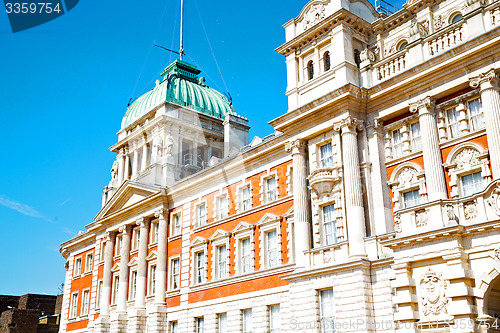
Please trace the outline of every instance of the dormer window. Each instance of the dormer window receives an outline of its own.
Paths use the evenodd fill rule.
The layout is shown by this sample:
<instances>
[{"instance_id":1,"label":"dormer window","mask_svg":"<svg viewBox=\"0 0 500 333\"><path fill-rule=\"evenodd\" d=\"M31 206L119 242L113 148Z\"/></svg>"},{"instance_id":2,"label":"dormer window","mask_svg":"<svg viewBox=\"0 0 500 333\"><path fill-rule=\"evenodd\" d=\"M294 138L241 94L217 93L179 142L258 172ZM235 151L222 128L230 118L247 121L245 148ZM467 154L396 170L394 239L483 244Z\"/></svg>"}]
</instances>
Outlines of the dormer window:
<instances>
[{"instance_id":1,"label":"dormer window","mask_svg":"<svg viewBox=\"0 0 500 333\"><path fill-rule=\"evenodd\" d=\"M330 52L328 51L326 52L325 52L323 57L324 61L324 70L325 72L329 70L330 70L331 66L330 56Z\"/></svg>"},{"instance_id":2,"label":"dormer window","mask_svg":"<svg viewBox=\"0 0 500 333\"><path fill-rule=\"evenodd\" d=\"M308 75L308 79L311 80L313 79L314 75L314 65L312 59L310 62L309 60L307 67Z\"/></svg>"},{"instance_id":3,"label":"dormer window","mask_svg":"<svg viewBox=\"0 0 500 333\"><path fill-rule=\"evenodd\" d=\"M402 40L397 48L398 51L400 51L406 48L408 44L409 43L405 40L403 40L403 42Z\"/></svg>"}]
</instances>

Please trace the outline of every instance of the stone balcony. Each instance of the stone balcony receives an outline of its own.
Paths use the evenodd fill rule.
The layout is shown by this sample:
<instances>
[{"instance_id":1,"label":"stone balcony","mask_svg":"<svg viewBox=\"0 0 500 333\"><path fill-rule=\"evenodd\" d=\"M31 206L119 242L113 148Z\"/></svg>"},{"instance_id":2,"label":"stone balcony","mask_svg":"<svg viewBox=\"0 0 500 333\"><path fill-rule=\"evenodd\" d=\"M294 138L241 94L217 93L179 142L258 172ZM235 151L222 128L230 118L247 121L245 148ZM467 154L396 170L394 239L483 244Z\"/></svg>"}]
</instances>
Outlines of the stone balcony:
<instances>
[{"instance_id":1,"label":"stone balcony","mask_svg":"<svg viewBox=\"0 0 500 333\"><path fill-rule=\"evenodd\" d=\"M336 183L340 182L342 176L340 168L328 167L330 168L320 168L315 170L311 172L307 179L308 179L311 190L312 190L319 195L327 194L331 193Z\"/></svg>"},{"instance_id":2,"label":"stone balcony","mask_svg":"<svg viewBox=\"0 0 500 333\"><path fill-rule=\"evenodd\" d=\"M470 196L456 199L438 200L412 207L399 210L394 213L394 227L397 237L403 237L413 235L446 227L458 225L467 226L500 219L500 180L496 180L488 185L483 191Z\"/></svg>"}]
</instances>

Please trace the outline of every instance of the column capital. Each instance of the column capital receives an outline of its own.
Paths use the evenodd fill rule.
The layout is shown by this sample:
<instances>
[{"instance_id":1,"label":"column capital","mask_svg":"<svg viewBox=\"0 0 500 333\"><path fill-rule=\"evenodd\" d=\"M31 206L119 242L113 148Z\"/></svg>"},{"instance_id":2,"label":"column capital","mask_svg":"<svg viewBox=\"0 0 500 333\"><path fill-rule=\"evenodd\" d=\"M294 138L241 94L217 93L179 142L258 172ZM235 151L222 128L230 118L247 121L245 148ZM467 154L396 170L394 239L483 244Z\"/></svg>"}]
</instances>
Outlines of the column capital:
<instances>
[{"instance_id":1,"label":"column capital","mask_svg":"<svg viewBox=\"0 0 500 333\"><path fill-rule=\"evenodd\" d=\"M104 237L103 237L106 241L110 241L113 240L117 232L118 231L107 231L104 235Z\"/></svg>"},{"instance_id":2,"label":"column capital","mask_svg":"<svg viewBox=\"0 0 500 333\"><path fill-rule=\"evenodd\" d=\"M136 225L142 227L140 228L147 227L150 221L150 218L148 217L141 217L137 219L136 220Z\"/></svg>"},{"instance_id":3,"label":"column capital","mask_svg":"<svg viewBox=\"0 0 500 333\"><path fill-rule=\"evenodd\" d=\"M168 210L164 208L161 208L157 210L154 213L155 217L157 217L165 219L167 218Z\"/></svg>"},{"instance_id":4,"label":"column capital","mask_svg":"<svg viewBox=\"0 0 500 333\"><path fill-rule=\"evenodd\" d=\"M122 225L124 226L120 226L118 230L120 232L118 233L127 234L131 233L132 226L130 225Z\"/></svg>"},{"instance_id":5,"label":"column capital","mask_svg":"<svg viewBox=\"0 0 500 333\"><path fill-rule=\"evenodd\" d=\"M347 117L338 122L334 123L333 129L337 132L341 131L342 133L343 134L348 133L352 133L356 134L356 130L363 130L364 126L363 121L360 120L351 116L352 115L348 115Z\"/></svg>"},{"instance_id":6,"label":"column capital","mask_svg":"<svg viewBox=\"0 0 500 333\"><path fill-rule=\"evenodd\" d=\"M292 152L292 154L298 154L296 153L305 154L306 148L307 147L306 140L300 139L296 139L291 141L290 141L285 144L285 150L288 152Z\"/></svg>"},{"instance_id":7,"label":"column capital","mask_svg":"<svg viewBox=\"0 0 500 333\"><path fill-rule=\"evenodd\" d=\"M366 126L366 128L369 132L369 134L373 134L377 133L379 134L383 134L383 125L384 121L379 118L376 118L370 121L367 121Z\"/></svg>"},{"instance_id":8,"label":"column capital","mask_svg":"<svg viewBox=\"0 0 500 333\"><path fill-rule=\"evenodd\" d=\"M426 97L422 99L416 101L418 102L411 103L409 104L410 108L410 112L413 113L419 112L419 115L421 115L429 113L433 114L435 110L436 105L435 102L435 98L430 96Z\"/></svg>"},{"instance_id":9,"label":"column capital","mask_svg":"<svg viewBox=\"0 0 500 333\"><path fill-rule=\"evenodd\" d=\"M479 88L482 91L489 89L494 89L498 90L499 88L499 78L497 74L495 69L490 69L490 70L475 77L471 78L469 82L471 87L475 89Z\"/></svg>"}]
</instances>

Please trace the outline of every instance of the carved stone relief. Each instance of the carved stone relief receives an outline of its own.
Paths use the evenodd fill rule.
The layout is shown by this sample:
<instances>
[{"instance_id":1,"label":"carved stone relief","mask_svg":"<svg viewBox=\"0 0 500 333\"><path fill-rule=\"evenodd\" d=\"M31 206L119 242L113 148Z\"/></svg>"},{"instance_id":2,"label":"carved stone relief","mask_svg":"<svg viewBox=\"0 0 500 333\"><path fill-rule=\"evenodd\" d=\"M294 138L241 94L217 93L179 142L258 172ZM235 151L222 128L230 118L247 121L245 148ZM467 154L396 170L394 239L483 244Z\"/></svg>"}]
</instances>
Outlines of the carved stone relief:
<instances>
[{"instance_id":1,"label":"carved stone relief","mask_svg":"<svg viewBox=\"0 0 500 333\"><path fill-rule=\"evenodd\" d=\"M325 11L325 6L322 4L317 4L312 6L310 10L305 15L303 22L303 29L306 30L320 21L326 16Z\"/></svg>"},{"instance_id":2,"label":"carved stone relief","mask_svg":"<svg viewBox=\"0 0 500 333\"><path fill-rule=\"evenodd\" d=\"M427 225L428 223L428 215L426 210L424 209L423 209L415 212L415 221L416 227L423 227Z\"/></svg>"},{"instance_id":3,"label":"carved stone relief","mask_svg":"<svg viewBox=\"0 0 500 333\"><path fill-rule=\"evenodd\" d=\"M455 160L456 164L459 169L463 169L465 167L469 167L469 168L474 165L476 165L480 163L479 158L479 153L477 150L470 148L465 148L467 149L463 149L460 153L456 155Z\"/></svg>"},{"instance_id":4,"label":"carved stone relief","mask_svg":"<svg viewBox=\"0 0 500 333\"><path fill-rule=\"evenodd\" d=\"M464 209L465 219L468 220L475 220L478 214L478 209L476 203L473 201L469 202L464 203Z\"/></svg>"},{"instance_id":5,"label":"carved stone relief","mask_svg":"<svg viewBox=\"0 0 500 333\"><path fill-rule=\"evenodd\" d=\"M449 300L446 296L446 291L447 287L445 282L442 278L442 274L434 272L430 267L426 273L421 276L420 281L420 295L422 306L422 311L425 316L432 315L446 314Z\"/></svg>"},{"instance_id":6,"label":"carved stone relief","mask_svg":"<svg viewBox=\"0 0 500 333\"><path fill-rule=\"evenodd\" d=\"M404 167L400 172L397 179L398 182L400 187L405 187L409 186L416 181L417 174L417 170L413 168L409 167Z\"/></svg>"},{"instance_id":7,"label":"carved stone relief","mask_svg":"<svg viewBox=\"0 0 500 333\"><path fill-rule=\"evenodd\" d=\"M500 215L500 201L499 203L500 195L500 183L497 183L497 185L493 191L492 191L491 195L486 201L488 204L494 211L499 217Z\"/></svg>"},{"instance_id":8,"label":"carved stone relief","mask_svg":"<svg viewBox=\"0 0 500 333\"><path fill-rule=\"evenodd\" d=\"M445 22L444 19L441 15L437 15L434 19L434 26L435 30L439 30L440 29L444 26Z\"/></svg>"},{"instance_id":9,"label":"carved stone relief","mask_svg":"<svg viewBox=\"0 0 500 333\"><path fill-rule=\"evenodd\" d=\"M402 228L401 224L400 215L401 214L397 213L394 216L394 228L395 232L400 233L402 232Z\"/></svg>"},{"instance_id":10,"label":"carved stone relief","mask_svg":"<svg viewBox=\"0 0 500 333\"><path fill-rule=\"evenodd\" d=\"M170 134L168 135L167 135L165 144L164 149L164 155L167 156L171 156L172 154L172 150L174 143L173 138Z\"/></svg>"}]
</instances>

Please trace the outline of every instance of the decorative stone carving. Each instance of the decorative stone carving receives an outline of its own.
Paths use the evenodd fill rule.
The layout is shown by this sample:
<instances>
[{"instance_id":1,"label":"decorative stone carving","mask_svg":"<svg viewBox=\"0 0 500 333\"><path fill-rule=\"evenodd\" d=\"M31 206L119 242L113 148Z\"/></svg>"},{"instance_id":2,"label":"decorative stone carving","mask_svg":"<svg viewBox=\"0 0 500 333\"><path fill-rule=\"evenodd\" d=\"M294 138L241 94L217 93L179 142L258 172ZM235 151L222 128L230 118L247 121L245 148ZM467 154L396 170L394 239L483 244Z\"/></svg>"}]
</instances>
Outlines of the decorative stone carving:
<instances>
[{"instance_id":1,"label":"decorative stone carving","mask_svg":"<svg viewBox=\"0 0 500 333\"><path fill-rule=\"evenodd\" d=\"M444 26L445 22L444 18L440 15L437 15L434 19L434 26L435 30L439 30L440 29Z\"/></svg>"},{"instance_id":2,"label":"decorative stone carving","mask_svg":"<svg viewBox=\"0 0 500 333\"><path fill-rule=\"evenodd\" d=\"M400 217L400 213L396 213L395 215L394 213L394 228L395 232L400 233L402 232L402 229Z\"/></svg>"},{"instance_id":3,"label":"decorative stone carving","mask_svg":"<svg viewBox=\"0 0 500 333\"><path fill-rule=\"evenodd\" d=\"M360 55L360 59L362 62L365 61L369 60L372 64L373 63L376 61L376 56L374 52L372 50L368 49L365 49L361 51Z\"/></svg>"},{"instance_id":4,"label":"decorative stone carving","mask_svg":"<svg viewBox=\"0 0 500 333\"><path fill-rule=\"evenodd\" d=\"M465 148L467 149L463 149L460 153L456 155L455 160L456 164L459 169L464 169L462 168L466 167L470 168L471 166L479 164L479 153L477 150L470 148Z\"/></svg>"},{"instance_id":5,"label":"decorative stone carving","mask_svg":"<svg viewBox=\"0 0 500 333\"><path fill-rule=\"evenodd\" d=\"M334 127L334 131L338 132L344 127L350 128L348 129L350 130L354 130L357 128L358 130L362 130L364 128L363 123L363 122L349 115L347 117L338 122L334 124L333 129Z\"/></svg>"},{"instance_id":6,"label":"decorative stone carving","mask_svg":"<svg viewBox=\"0 0 500 333\"><path fill-rule=\"evenodd\" d=\"M428 35L428 31L424 26L424 25L418 22L415 22L410 26L409 31L409 35L411 36L420 35L421 38L423 38L427 36Z\"/></svg>"},{"instance_id":7,"label":"decorative stone carving","mask_svg":"<svg viewBox=\"0 0 500 333\"><path fill-rule=\"evenodd\" d=\"M297 139L286 143L285 146L285 150L288 152L293 152L294 149L296 149L300 152L305 152L306 146L306 141L301 139Z\"/></svg>"},{"instance_id":8,"label":"decorative stone carving","mask_svg":"<svg viewBox=\"0 0 500 333\"><path fill-rule=\"evenodd\" d=\"M331 193L335 185L340 182L341 179L339 170L336 168L321 168L313 171L307 178L309 182L311 190L312 190L319 196L323 195L327 195Z\"/></svg>"},{"instance_id":9,"label":"decorative stone carving","mask_svg":"<svg viewBox=\"0 0 500 333\"><path fill-rule=\"evenodd\" d=\"M424 98L417 101L418 102L412 103L410 105L410 112L413 113L417 112L418 111L423 108L434 108L435 106L435 99L432 97L428 96Z\"/></svg>"},{"instance_id":10,"label":"decorative stone carving","mask_svg":"<svg viewBox=\"0 0 500 333\"><path fill-rule=\"evenodd\" d=\"M500 197L500 183L497 183L496 187L495 187L490 196L486 201L488 204L494 211L499 217L500 215L500 201L499 203Z\"/></svg>"},{"instance_id":11,"label":"decorative stone carving","mask_svg":"<svg viewBox=\"0 0 500 333\"><path fill-rule=\"evenodd\" d=\"M304 17L303 24L304 30L306 30L320 21L325 18L326 14L325 13L325 5L320 3L312 6L309 11L305 14L305 19Z\"/></svg>"},{"instance_id":12,"label":"decorative stone carving","mask_svg":"<svg viewBox=\"0 0 500 333\"><path fill-rule=\"evenodd\" d=\"M492 69L487 72L483 73L476 77L470 79L470 86L475 89L480 87L481 84L485 82L491 82L493 86L494 85L498 85L498 81L499 81L498 77L496 74L494 69Z\"/></svg>"},{"instance_id":13,"label":"decorative stone carving","mask_svg":"<svg viewBox=\"0 0 500 333\"><path fill-rule=\"evenodd\" d=\"M495 260L496 260L500 261L500 248L496 248L494 251L494 254L493 255Z\"/></svg>"},{"instance_id":14,"label":"decorative stone carving","mask_svg":"<svg viewBox=\"0 0 500 333\"><path fill-rule=\"evenodd\" d=\"M423 209L415 212L415 221L416 227L423 227L427 225L428 223L428 215L426 210L424 209Z\"/></svg>"},{"instance_id":15,"label":"decorative stone carving","mask_svg":"<svg viewBox=\"0 0 500 333\"><path fill-rule=\"evenodd\" d=\"M111 172L112 182L113 182L117 179L118 171L118 162L116 159L113 163L111 170Z\"/></svg>"},{"instance_id":16,"label":"decorative stone carving","mask_svg":"<svg viewBox=\"0 0 500 333\"><path fill-rule=\"evenodd\" d=\"M156 156L161 157L163 154L163 141L161 137L158 136L154 138L153 143L153 153L157 154L156 155Z\"/></svg>"},{"instance_id":17,"label":"decorative stone carving","mask_svg":"<svg viewBox=\"0 0 500 333\"><path fill-rule=\"evenodd\" d=\"M399 182L399 186L404 186L402 187L410 186L410 184L418 180L416 178L418 173L417 170L411 167L404 167L400 172L398 176L397 181Z\"/></svg>"},{"instance_id":18,"label":"decorative stone carving","mask_svg":"<svg viewBox=\"0 0 500 333\"><path fill-rule=\"evenodd\" d=\"M448 297L446 297L446 289L447 289L445 281L443 281L441 273L437 273L430 268L429 268L426 273L421 276L420 283L420 296L423 308L422 311L425 316L432 315L438 315L442 313L447 313L447 308L449 301Z\"/></svg>"},{"instance_id":19,"label":"decorative stone carving","mask_svg":"<svg viewBox=\"0 0 500 333\"><path fill-rule=\"evenodd\" d=\"M478 213L478 209L476 203L477 202L471 201L469 202L464 203L464 211L465 219L468 220L473 220L477 217Z\"/></svg>"},{"instance_id":20,"label":"decorative stone carving","mask_svg":"<svg viewBox=\"0 0 500 333\"><path fill-rule=\"evenodd\" d=\"M330 263L332 260L332 255L331 251L325 251L323 254L323 260L325 264Z\"/></svg>"},{"instance_id":21,"label":"decorative stone carving","mask_svg":"<svg viewBox=\"0 0 500 333\"><path fill-rule=\"evenodd\" d=\"M385 49L384 47L384 56L387 57L396 52L396 43L395 43L391 44L392 45L386 47Z\"/></svg>"},{"instance_id":22,"label":"decorative stone carving","mask_svg":"<svg viewBox=\"0 0 500 333\"><path fill-rule=\"evenodd\" d=\"M174 143L173 137L169 134L170 135L167 135L165 144L164 149L164 156L171 156L172 154L172 150Z\"/></svg>"}]
</instances>

